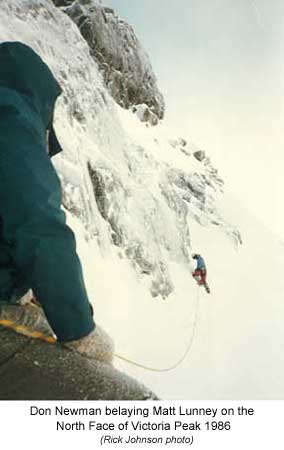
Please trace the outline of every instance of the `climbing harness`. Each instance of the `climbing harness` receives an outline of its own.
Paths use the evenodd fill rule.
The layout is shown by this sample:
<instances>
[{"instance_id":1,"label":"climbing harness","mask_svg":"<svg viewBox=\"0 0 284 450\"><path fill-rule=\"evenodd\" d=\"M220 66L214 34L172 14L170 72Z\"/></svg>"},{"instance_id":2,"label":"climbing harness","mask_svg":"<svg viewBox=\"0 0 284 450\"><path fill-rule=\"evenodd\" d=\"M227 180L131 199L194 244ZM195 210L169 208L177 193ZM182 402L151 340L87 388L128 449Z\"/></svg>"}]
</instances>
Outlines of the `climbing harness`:
<instances>
[{"instance_id":1,"label":"climbing harness","mask_svg":"<svg viewBox=\"0 0 284 450\"><path fill-rule=\"evenodd\" d=\"M196 329L197 327L198 318L199 304L199 295L200 291L198 285L197 291L195 311L195 315L192 329L192 333L188 344L184 353L180 359L178 360L172 365L166 368L158 368L152 367L145 365L121 355L114 352L114 356L119 359L130 364L141 368L145 370L156 372L166 372L171 371L175 369L185 360L189 353L192 347L194 341Z\"/></svg>"}]
</instances>

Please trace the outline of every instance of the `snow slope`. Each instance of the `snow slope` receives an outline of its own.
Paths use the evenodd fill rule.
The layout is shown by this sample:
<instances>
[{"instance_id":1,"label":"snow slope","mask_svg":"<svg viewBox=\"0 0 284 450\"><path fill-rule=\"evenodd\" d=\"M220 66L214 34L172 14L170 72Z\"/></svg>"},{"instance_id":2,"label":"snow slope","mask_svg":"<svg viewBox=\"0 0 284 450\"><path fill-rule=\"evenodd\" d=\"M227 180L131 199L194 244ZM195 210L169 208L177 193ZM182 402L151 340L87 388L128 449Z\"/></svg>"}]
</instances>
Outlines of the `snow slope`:
<instances>
[{"instance_id":1,"label":"snow slope","mask_svg":"<svg viewBox=\"0 0 284 450\"><path fill-rule=\"evenodd\" d=\"M170 138L162 125L149 129L133 115L117 106L105 88L96 64L89 54L89 49L73 22L48 0L11 0L0 5L0 40L21 40L33 47L50 66L63 88L64 93L56 108L56 127L65 153L55 161L63 183L64 203L71 226L75 230L89 294L94 306L96 320L103 325L115 340L117 353L157 368L169 367L180 358L192 336L197 305L198 321L192 347L187 359L174 371L162 373L145 371L116 359L116 365L145 383L163 398L280 398L283 392L282 329L282 301L283 283L280 272L282 261L281 247L276 238L225 193L223 183L208 157L199 162L194 156L196 147L179 139ZM194 264L190 257L192 251L200 252L206 257L212 296L198 289L190 274ZM242 247L239 229L244 239Z\"/></svg>"},{"instance_id":2,"label":"snow slope","mask_svg":"<svg viewBox=\"0 0 284 450\"><path fill-rule=\"evenodd\" d=\"M230 197L225 203L226 211L235 208L232 213L240 227L244 238L244 243L240 250L235 249L226 235L213 227L204 227L192 222L190 226L193 240L198 247L204 249L209 269L209 282L213 293L209 296L200 288L197 326L191 351L185 361L175 370L163 373L149 372L117 360L116 365L144 382L163 398L174 399L283 399L284 360L283 351L283 318L284 310L283 299L284 281L281 273L284 261L284 246L269 230L247 211L241 209L236 199ZM167 301L159 301L148 298L146 289L137 282L130 267L126 263L118 265L118 257L114 254L108 258L91 262L93 251L80 241L81 256L85 263L88 285L100 301L96 304L98 314L115 339L117 352L138 362L158 368L168 368L182 356L192 336L198 296L196 285L180 267L171 267L175 275L176 291ZM105 300L112 298L113 282L116 286L115 309L105 307ZM111 286L104 282L111 273L112 279Z\"/></svg>"}]
</instances>

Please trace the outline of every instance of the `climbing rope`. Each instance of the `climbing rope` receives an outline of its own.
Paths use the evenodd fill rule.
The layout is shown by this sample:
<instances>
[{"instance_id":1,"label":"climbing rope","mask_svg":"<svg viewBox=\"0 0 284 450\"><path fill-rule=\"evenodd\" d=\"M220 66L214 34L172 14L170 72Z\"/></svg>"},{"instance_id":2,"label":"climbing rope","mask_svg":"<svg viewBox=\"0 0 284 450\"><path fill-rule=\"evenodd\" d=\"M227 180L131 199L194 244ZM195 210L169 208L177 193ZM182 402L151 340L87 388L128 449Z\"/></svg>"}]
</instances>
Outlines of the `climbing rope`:
<instances>
[{"instance_id":1,"label":"climbing rope","mask_svg":"<svg viewBox=\"0 0 284 450\"><path fill-rule=\"evenodd\" d=\"M126 357L116 353L114 353L114 356L119 359L132 365L136 366L145 370L156 372L166 372L171 371L175 369L185 360L191 349L194 341L196 329L197 327L198 318L199 302L199 291L200 293L199 286L198 286L197 290L195 310L195 316L193 324L192 333L188 344L184 353L180 359L178 360L172 365L166 368L157 368L148 366L127 358Z\"/></svg>"},{"instance_id":2,"label":"climbing rope","mask_svg":"<svg viewBox=\"0 0 284 450\"><path fill-rule=\"evenodd\" d=\"M136 366L145 370L156 372L167 372L175 369L185 360L191 349L193 344L198 321L199 299L199 286L198 288L196 297L195 314L192 330L192 333L188 344L182 357L172 365L166 368L159 368L151 367L130 359L120 354L114 353L114 356L119 359L132 365ZM2 319L0 321L0 325L12 329L17 332L26 336L44 341L50 344L54 344L57 342L55 337L46 335L42 332L33 330L26 326L17 324L10 320Z\"/></svg>"}]
</instances>

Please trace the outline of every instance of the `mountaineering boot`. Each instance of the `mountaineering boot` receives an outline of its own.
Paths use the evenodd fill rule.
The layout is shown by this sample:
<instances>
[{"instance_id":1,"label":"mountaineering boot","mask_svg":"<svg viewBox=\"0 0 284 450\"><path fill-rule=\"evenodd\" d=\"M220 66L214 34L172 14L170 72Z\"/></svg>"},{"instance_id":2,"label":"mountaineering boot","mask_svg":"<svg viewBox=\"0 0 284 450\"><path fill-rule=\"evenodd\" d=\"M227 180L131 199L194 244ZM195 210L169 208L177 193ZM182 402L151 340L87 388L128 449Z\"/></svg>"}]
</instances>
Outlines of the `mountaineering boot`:
<instances>
[{"instance_id":1,"label":"mountaineering boot","mask_svg":"<svg viewBox=\"0 0 284 450\"><path fill-rule=\"evenodd\" d=\"M210 293L210 289L208 284L206 282L204 285L205 289L208 294Z\"/></svg>"},{"instance_id":2,"label":"mountaineering boot","mask_svg":"<svg viewBox=\"0 0 284 450\"><path fill-rule=\"evenodd\" d=\"M32 338L39 339L49 343L56 343L56 337L47 321L44 312L41 307L29 303L24 305L18 304L9 305L7 304L0 305L0 325L13 330L16 332ZM113 341L105 331L97 324L95 330L83 338L65 343L61 343L64 347L77 352L89 358L97 360L106 363L111 364L113 359L114 345Z\"/></svg>"},{"instance_id":3,"label":"mountaineering boot","mask_svg":"<svg viewBox=\"0 0 284 450\"><path fill-rule=\"evenodd\" d=\"M0 325L12 329L21 334L34 338L43 340L52 343L56 341L55 335L47 321L43 310L39 307L28 304L21 305L21 304L4 304L0 306Z\"/></svg>"},{"instance_id":4,"label":"mountaineering boot","mask_svg":"<svg viewBox=\"0 0 284 450\"><path fill-rule=\"evenodd\" d=\"M88 335L80 339L68 342L63 344L64 346L85 356L89 358L94 359L100 361L104 363L111 364L113 360L114 348L114 343L112 339L100 326L96 325L95 330Z\"/></svg>"}]
</instances>

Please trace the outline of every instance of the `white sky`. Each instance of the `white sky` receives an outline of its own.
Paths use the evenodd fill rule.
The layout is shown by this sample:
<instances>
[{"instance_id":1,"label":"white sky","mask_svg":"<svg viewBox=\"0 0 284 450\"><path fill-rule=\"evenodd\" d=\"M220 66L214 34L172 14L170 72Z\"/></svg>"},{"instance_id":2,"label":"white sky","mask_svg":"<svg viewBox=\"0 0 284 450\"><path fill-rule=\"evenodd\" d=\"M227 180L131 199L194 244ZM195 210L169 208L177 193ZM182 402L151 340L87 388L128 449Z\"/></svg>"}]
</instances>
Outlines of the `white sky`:
<instances>
[{"instance_id":1,"label":"white sky","mask_svg":"<svg viewBox=\"0 0 284 450\"><path fill-rule=\"evenodd\" d=\"M284 111L284 0L142 0L104 0L104 4L112 6L119 15L130 23L150 56L158 81L159 86L165 97L167 109L166 120L173 129L202 147L221 170L221 174L227 179L227 186L237 193L251 210L263 219L265 223L284 237L284 213L282 196L284 191L284 143L283 139Z\"/></svg>"}]
</instances>

